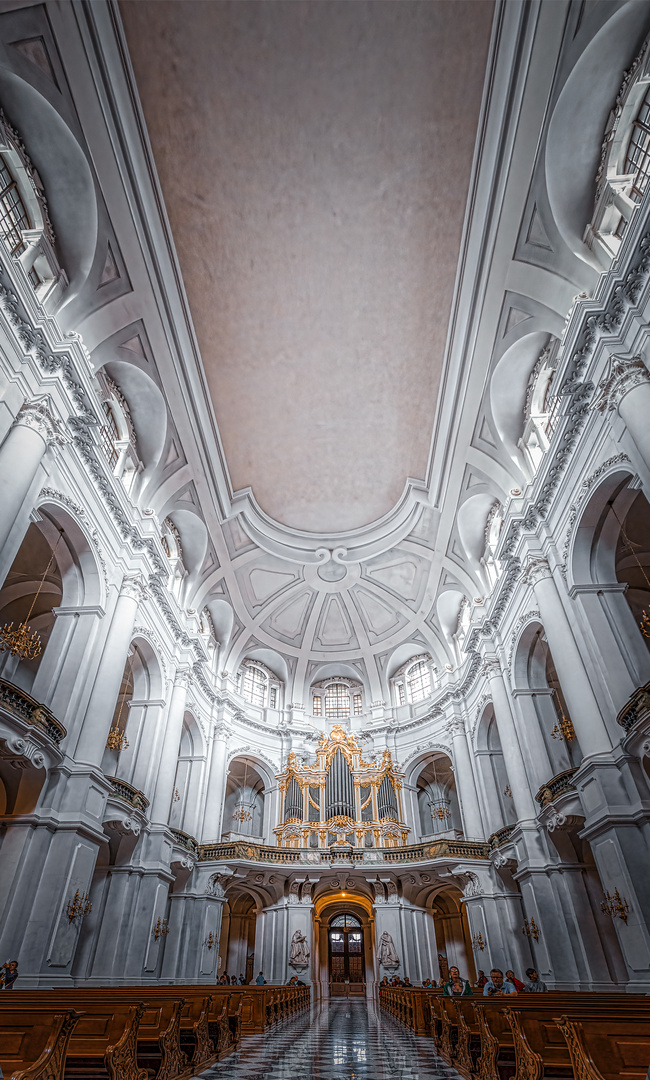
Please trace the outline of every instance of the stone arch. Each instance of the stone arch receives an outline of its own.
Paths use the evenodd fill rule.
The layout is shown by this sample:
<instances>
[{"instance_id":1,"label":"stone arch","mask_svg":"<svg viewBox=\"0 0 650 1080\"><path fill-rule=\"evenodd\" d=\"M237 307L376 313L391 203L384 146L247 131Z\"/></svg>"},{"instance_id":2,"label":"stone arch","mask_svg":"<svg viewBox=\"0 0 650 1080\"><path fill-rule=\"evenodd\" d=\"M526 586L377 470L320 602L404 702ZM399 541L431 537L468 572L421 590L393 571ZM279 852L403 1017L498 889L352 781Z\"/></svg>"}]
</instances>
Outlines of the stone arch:
<instances>
[{"instance_id":1,"label":"stone arch","mask_svg":"<svg viewBox=\"0 0 650 1080\"><path fill-rule=\"evenodd\" d=\"M181 734L169 822L171 826L193 837L197 834L202 779L207 763L207 746L202 730L191 708L185 710Z\"/></svg>"},{"instance_id":2,"label":"stone arch","mask_svg":"<svg viewBox=\"0 0 650 1080\"><path fill-rule=\"evenodd\" d=\"M510 785L502 750L493 704L490 700L484 706L475 731L475 753L488 827L491 833L516 821L516 815L513 798L505 793Z\"/></svg>"},{"instance_id":3,"label":"stone arch","mask_svg":"<svg viewBox=\"0 0 650 1080\"><path fill-rule=\"evenodd\" d=\"M157 759L158 739L165 702L166 689L161 659L150 639L142 635L136 635L131 642L111 722L111 730L120 733L129 744L120 749L105 749L102 766L105 773L126 781L150 798L153 792Z\"/></svg>"}]
</instances>

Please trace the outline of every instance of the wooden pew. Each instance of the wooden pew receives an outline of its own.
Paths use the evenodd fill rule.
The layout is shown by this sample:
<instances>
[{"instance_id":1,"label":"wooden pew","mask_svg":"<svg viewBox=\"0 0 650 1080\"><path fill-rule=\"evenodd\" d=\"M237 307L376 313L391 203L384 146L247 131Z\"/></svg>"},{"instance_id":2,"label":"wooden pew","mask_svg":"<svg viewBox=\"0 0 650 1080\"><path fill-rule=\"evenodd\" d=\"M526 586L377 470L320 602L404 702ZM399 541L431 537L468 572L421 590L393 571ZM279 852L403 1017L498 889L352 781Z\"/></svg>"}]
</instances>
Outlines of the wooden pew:
<instances>
[{"instance_id":1,"label":"wooden pew","mask_svg":"<svg viewBox=\"0 0 650 1080\"><path fill-rule=\"evenodd\" d=\"M83 1014L70 1010L63 1012L35 1012L26 1016L21 1011L9 1008L3 1010L0 1028L0 1059L9 1065L5 1077L10 1075L17 1080L34 1080L46 1074L55 1078L62 1076L69 1040L76 1025Z\"/></svg>"}]
</instances>

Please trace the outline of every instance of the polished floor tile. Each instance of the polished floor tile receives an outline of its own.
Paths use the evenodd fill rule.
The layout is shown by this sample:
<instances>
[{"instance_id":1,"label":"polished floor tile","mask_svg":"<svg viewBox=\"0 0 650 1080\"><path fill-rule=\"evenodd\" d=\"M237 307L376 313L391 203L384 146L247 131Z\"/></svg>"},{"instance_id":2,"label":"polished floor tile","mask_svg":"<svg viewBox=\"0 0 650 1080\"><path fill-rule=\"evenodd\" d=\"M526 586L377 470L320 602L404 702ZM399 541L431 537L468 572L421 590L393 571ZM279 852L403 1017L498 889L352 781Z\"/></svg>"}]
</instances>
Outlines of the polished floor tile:
<instances>
[{"instance_id":1,"label":"polished floor tile","mask_svg":"<svg viewBox=\"0 0 650 1080\"><path fill-rule=\"evenodd\" d=\"M241 1051L201 1074L201 1080L331 1080L460 1080L459 1075L438 1057L429 1038L415 1036L372 1003L335 1001L315 1007L312 1011L285 1023L267 1033L243 1037Z\"/></svg>"}]
</instances>

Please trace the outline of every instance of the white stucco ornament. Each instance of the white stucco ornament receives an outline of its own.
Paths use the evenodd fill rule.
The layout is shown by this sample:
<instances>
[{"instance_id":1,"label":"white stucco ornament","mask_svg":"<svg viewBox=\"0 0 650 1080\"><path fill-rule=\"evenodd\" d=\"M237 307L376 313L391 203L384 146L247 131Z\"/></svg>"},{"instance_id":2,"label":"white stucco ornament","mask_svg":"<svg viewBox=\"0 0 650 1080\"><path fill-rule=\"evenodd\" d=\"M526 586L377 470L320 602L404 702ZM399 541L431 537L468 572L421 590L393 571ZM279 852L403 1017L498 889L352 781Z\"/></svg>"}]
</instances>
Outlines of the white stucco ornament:
<instances>
[{"instance_id":1,"label":"white stucco ornament","mask_svg":"<svg viewBox=\"0 0 650 1080\"><path fill-rule=\"evenodd\" d=\"M386 969L392 970L398 967L400 962L395 947L392 937L386 930L381 935L378 948L378 955L379 963Z\"/></svg>"},{"instance_id":2,"label":"white stucco ornament","mask_svg":"<svg viewBox=\"0 0 650 1080\"><path fill-rule=\"evenodd\" d=\"M297 970L304 970L308 965L310 956L310 952L305 935L298 929L294 932L291 943L290 952L289 965Z\"/></svg>"}]
</instances>

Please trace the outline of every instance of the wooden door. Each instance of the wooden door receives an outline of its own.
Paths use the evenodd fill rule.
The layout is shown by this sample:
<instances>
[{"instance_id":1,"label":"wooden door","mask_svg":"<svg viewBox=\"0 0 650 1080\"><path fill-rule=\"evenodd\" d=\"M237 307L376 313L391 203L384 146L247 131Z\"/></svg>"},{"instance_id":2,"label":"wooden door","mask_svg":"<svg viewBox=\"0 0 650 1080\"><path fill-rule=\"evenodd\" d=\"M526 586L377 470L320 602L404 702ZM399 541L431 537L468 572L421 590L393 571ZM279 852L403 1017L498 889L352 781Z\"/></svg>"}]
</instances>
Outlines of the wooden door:
<instances>
[{"instance_id":1,"label":"wooden door","mask_svg":"<svg viewBox=\"0 0 650 1080\"><path fill-rule=\"evenodd\" d=\"M330 996L346 996L365 995L365 963L363 943L363 929L358 925L331 926L328 933L329 947Z\"/></svg>"}]
</instances>

